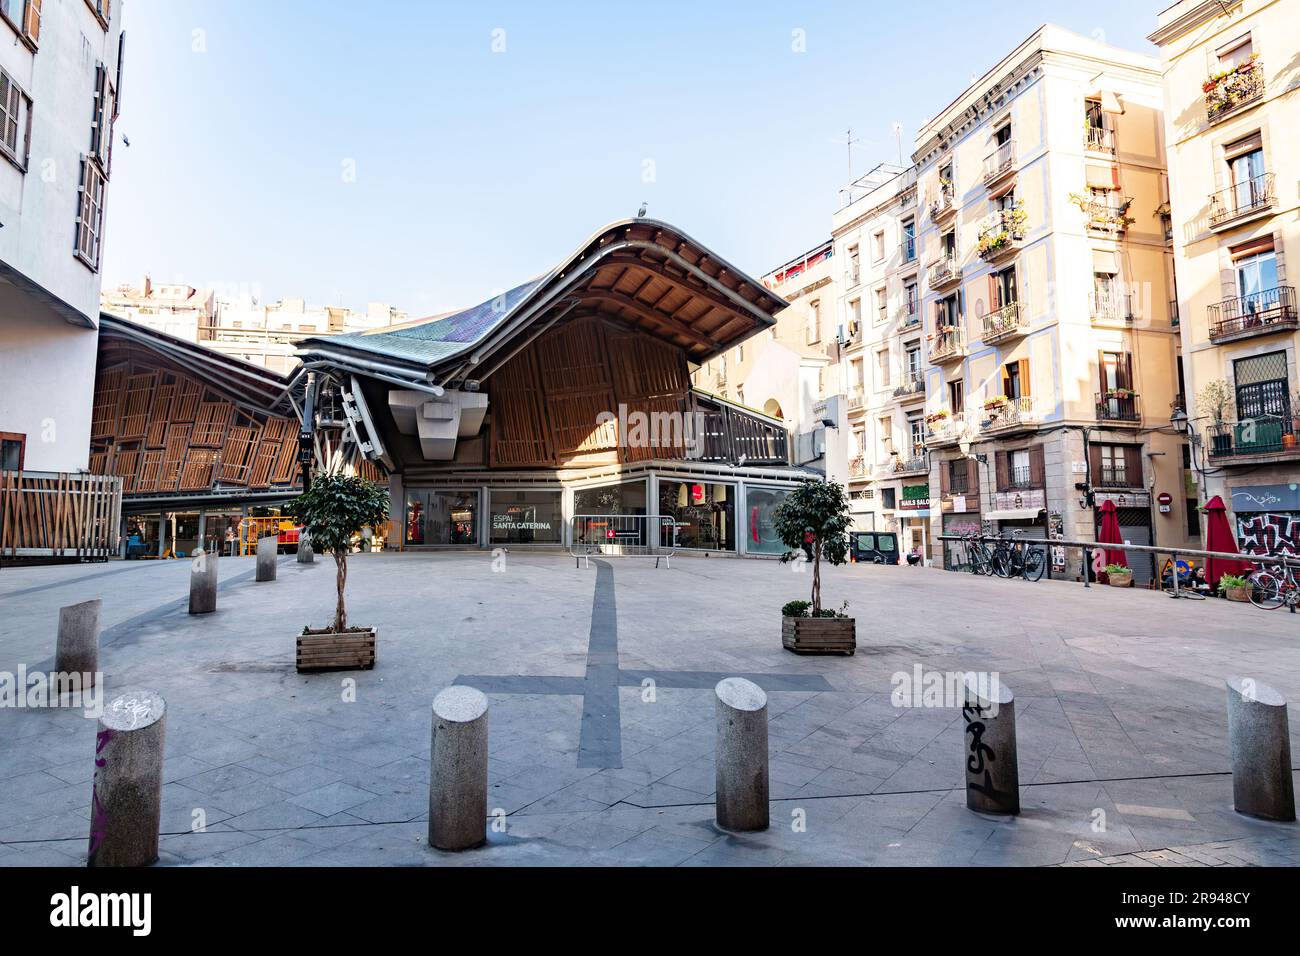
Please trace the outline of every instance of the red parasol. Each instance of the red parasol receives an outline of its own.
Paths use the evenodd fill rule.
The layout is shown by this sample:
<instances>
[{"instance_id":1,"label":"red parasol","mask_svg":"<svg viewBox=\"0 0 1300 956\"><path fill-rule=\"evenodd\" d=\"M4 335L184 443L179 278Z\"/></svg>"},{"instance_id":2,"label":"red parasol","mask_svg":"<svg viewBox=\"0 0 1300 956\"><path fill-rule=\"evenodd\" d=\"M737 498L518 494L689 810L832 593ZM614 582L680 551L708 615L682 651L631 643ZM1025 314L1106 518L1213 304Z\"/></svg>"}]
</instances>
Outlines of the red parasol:
<instances>
[{"instance_id":1,"label":"red parasol","mask_svg":"<svg viewBox=\"0 0 1300 956\"><path fill-rule=\"evenodd\" d=\"M1100 509L1101 513L1101 521L1099 533L1097 539L1099 543L1110 544L1123 544L1114 502L1108 499L1103 502ZM1106 548L1105 553L1106 563L1129 567L1124 549Z\"/></svg>"},{"instance_id":2,"label":"red parasol","mask_svg":"<svg viewBox=\"0 0 1300 956\"><path fill-rule=\"evenodd\" d=\"M1238 546L1228 521L1225 505L1221 498L1216 495L1208 501L1205 507L1208 515L1207 526L1207 550L1221 552L1240 553ZM1211 586L1216 588L1220 578L1227 574L1245 576L1255 569L1251 562L1228 559L1209 558L1206 562L1206 575Z\"/></svg>"}]
</instances>

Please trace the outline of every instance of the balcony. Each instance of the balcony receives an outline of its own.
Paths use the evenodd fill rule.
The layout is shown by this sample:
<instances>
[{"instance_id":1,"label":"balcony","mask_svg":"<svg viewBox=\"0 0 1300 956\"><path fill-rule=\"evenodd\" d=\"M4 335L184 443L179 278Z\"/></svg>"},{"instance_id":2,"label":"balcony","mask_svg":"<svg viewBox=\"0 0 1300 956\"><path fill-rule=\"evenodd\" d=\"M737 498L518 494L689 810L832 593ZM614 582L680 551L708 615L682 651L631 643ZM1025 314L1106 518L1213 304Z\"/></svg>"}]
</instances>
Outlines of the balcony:
<instances>
[{"instance_id":1,"label":"balcony","mask_svg":"<svg viewBox=\"0 0 1300 956\"><path fill-rule=\"evenodd\" d=\"M1114 131L1089 125L1085 127L1084 142L1084 150L1092 152L1114 154L1116 150L1115 145Z\"/></svg>"},{"instance_id":2,"label":"balcony","mask_svg":"<svg viewBox=\"0 0 1300 956\"><path fill-rule=\"evenodd\" d=\"M1127 389L1111 389L1096 393L1096 416L1100 423L1119 426L1136 426L1141 424L1141 417L1138 407L1138 395Z\"/></svg>"},{"instance_id":3,"label":"balcony","mask_svg":"<svg viewBox=\"0 0 1300 956\"><path fill-rule=\"evenodd\" d=\"M870 470L863 455L859 455L850 459L848 463L848 475L850 479L861 479L870 477Z\"/></svg>"},{"instance_id":4,"label":"balcony","mask_svg":"<svg viewBox=\"0 0 1300 956\"><path fill-rule=\"evenodd\" d=\"M966 436L966 421L964 413L935 419L927 417L927 431L925 442L927 448L956 444Z\"/></svg>"},{"instance_id":5,"label":"balcony","mask_svg":"<svg viewBox=\"0 0 1300 956\"><path fill-rule=\"evenodd\" d=\"M1222 462L1229 459L1244 459L1243 463L1261 463L1280 458L1294 458L1298 451L1293 417L1287 416L1265 415L1256 419L1225 424L1211 427L1209 456L1211 460Z\"/></svg>"},{"instance_id":6,"label":"balcony","mask_svg":"<svg viewBox=\"0 0 1300 956\"><path fill-rule=\"evenodd\" d=\"M1015 145L1013 141L1009 141L1000 145L997 150L985 159L983 183L986 187L992 187L1004 180L1015 172Z\"/></svg>"},{"instance_id":7,"label":"balcony","mask_svg":"<svg viewBox=\"0 0 1300 956\"><path fill-rule=\"evenodd\" d=\"M931 362L936 364L945 363L960 359L966 355L967 349L960 327L940 325L936 330L930 342L929 357Z\"/></svg>"},{"instance_id":8,"label":"balcony","mask_svg":"<svg viewBox=\"0 0 1300 956\"><path fill-rule=\"evenodd\" d=\"M924 380L923 373L917 368L916 370L908 370L903 373L903 380L893 391L893 397L901 402L907 402L917 400L923 400L925 396Z\"/></svg>"},{"instance_id":9,"label":"balcony","mask_svg":"<svg viewBox=\"0 0 1300 956\"><path fill-rule=\"evenodd\" d=\"M1230 70L1210 76L1203 85L1207 118L1212 125L1253 106L1263 99L1265 84L1262 64L1255 54L1249 60Z\"/></svg>"},{"instance_id":10,"label":"balcony","mask_svg":"<svg viewBox=\"0 0 1300 956\"><path fill-rule=\"evenodd\" d=\"M1103 466L1098 474L1094 474L1093 485L1099 489L1120 489L1143 488L1141 477L1137 475L1130 477L1126 468L1122 466Z\"/></svg>"},{"instance_id":11,"label":"balcony","mask_svg":"<svg viewBox=\"0 0 1300 956\"><path fill-rule=\"evenodd\" d=\"M865 390L860 386L856 385L850 387L846 393L846 398L847 410L851 413L862 410L865 406Z\"/></svg>"},{"instance_id":12,"label":"balcony","mask_svg":"<svg viewBox=\"0 0 1300 956\"><path fill-rule=\"evenodd\" d=\"M957 259L955 252L943 255L929 265L929 284L932 290L941 291L960 282L962 275L962 268Z\"/></svg>"},{"instance_id":13,"label":"balcony","mask_svg":"<svg viewBox=\"0 0 1300 956\"><path fill-rule=\"evenodd\" d=\"M785 428L771 420L749 413L726 401L697 393L694 396L694 410L701 416L698 436L701 440L693 447L687 446L686 459L708 462L762 464L787 464L789 460L789 437Z\"/></svg>"},{"instance_id":14,"label":"balcony","mask_svg":"<svg viewBox=\"0 0 1300 956\"><path fill-rule=\"evenodd\" d=\"M992 344L1017 338L1028 332L1028 320L1018 302L1012 302L994 311L982 315L983 330L982 339L985 344Z\"/></svg>"},{"instance_id":15,"label":"balcony","mask_svg":"<svg viewBox=\"0 0 1300 956\"><path fill-rule=\"evenodd\" d=\"M1265 214L1276 204L1273 173L1266 173L1210 195L1209 227L1213 230L1224 229L1238 225Z\"/></svg>"},{"instance_id":16,"label":"balcony","mask_svg":"<svg viewBox=\"0 0 1300 956\"><path fill-rule=\"evenodd\" d=\"M984 418L981 423L981 432L990 435L1002 435L1036 429L1039 423L1039 417L1032 396L1024 396L1016 399L990 400L984 403Z\"/></svg>"},{"instance_id":17,"label":"balcony","mask_svg":"<svg viewBox=\"0 0 1300 956\"><path fill-rule=\"evenodd\" d=\"M863 341L863 329L861 321L850 321L845 331L843 345L844 348L851 348L861 345Z\"/></svg>"},{"instance_id":18,"label":"balcony","mask_svg":"<svg viewBox=\"0 0 1300 956\"><path fill-rule=\"evenodd\" d=\"M902 190L899 194L899 201L900 207L905 208L915 205L917 197L917 187L914 181L911 185ZM913 171L913 179L916 173Z\"/></svg>"},{"instance_id":19,"label":"balcony","mask_svg":"<svg viewBox=\"0 0 1300 956\"><path fill-rule=\"evenodd\" d=\"M955 198L955 191L951 184L941 185L938 195L930 202L929 213L932 222L940 225L956 213Z\"/></svg>"},{"instance_id":20,"label":"balcony","mask_svg":"<svg viewBox=\"0 0 1300 956\"><path fill-rule=\"evenodd\" d=\"M1224 300L1219 304L1206 307L1210 341L1217 344L1282 331L1294 330L1298 328L1294 287L1280 287L1273 289Z\"/></svg>"},{"instance_id":21,"label":"balcony","mask_svg":"<svg viewBox=\"0 0 1300 956\"><path fill-rule=\"evenodd\" d=\"M1133 321L1132 294L1119 292L1096 290L1089 294L1089 303L1090 315L1094 323L1130 325Z\"/></svg>"},{"instance_id":22,"label":"balcony","mask_svg":"<svg viewBox=\"0 0 1300 956\"><path fill-rule=\"evenodd\" d=\"M895 457L892 463L890 472L891 476L909 476L923 474L928 474L929 468L928 459L922 446L913 450L913 454L910 458Z\"/></svg>"},{"instance_id":23,"label":"balcony","mask_svg":"<svg viewBox=\"0 0 1300 956\"><path fill-rule=\"evenodd\" d=\"M900 333L919 326L921 321L920 313L916 303L902 306L897 313L898 327Z\"/></svg>"},{"instance_id":24,"label":"balcony","mask_svg":"<svg viewBox=\"0 0 1300 956\"><path fill-rule=\"evenodd\" d=\"M1114 235L1124 233L1135 220L1127 214L1133 200L1129 197L1119 201L1086 200L1080 204L1080 208L1085 212L1087 229Z\"/></svg>"},{"instance_id":25,"label":"balcony","mask_svg":"<svg viewBox=\"0 0 1300 956\"><path fill-rule=\"evenodd\" d=\"M997 211L983 221L978 234L978 255L987 262L996 262L1008 257L1018 251L1024 235L1024 228L1027 217L1022 204L1018 202L1013 208Z\"/></svg>"},{"instance_id":26,"label":"balcony","mask_svg":"<svg viewBox=\"0 0 1300 956\"><path fill-rule=\"evenodd\" d=\"M914 236L906 237L900 245L900 268L905 267L917 261L918 251L918 239Z\"/></svg>"}]
</instances>

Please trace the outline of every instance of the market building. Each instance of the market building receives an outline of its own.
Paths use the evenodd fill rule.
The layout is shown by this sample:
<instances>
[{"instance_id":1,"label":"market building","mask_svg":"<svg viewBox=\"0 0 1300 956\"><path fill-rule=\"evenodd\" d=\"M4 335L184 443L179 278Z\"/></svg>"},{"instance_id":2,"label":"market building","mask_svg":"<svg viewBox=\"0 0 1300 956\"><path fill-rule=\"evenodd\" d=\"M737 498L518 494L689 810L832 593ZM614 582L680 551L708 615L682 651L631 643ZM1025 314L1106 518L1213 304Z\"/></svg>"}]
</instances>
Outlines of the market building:
<instances>
[{"instance_id":1,"label":"market building","mask_svg":"<svg viewBox=\"0 0 1300 956\"><path fill-rule=\"evenodd\" d=\"M532 546L557 548L573 544L574 516L624 516L649 518L628 532L641 545L727 554L775 554L785 551L772 530L771 511L807 472L789 465L789 444L784 421L692 387L691 370L771 325L785 301L680 230L663 222L638 218L605 226L553 270L465 311L387 329L306 339L298 354L312 378L307 397L314 423L327 406L348 422L360 453L388 474L393 504L391 546L407 548Z\"/></svg>"},{"instance_id":2,"label":"market building","mask_svg":"<svg viewBox=\"0 0 1300 956\"><path fill-rule=\"evenodd\" d=\"M1220 496L1232 513L1239 540L1250 549L1300 550L1300 505L1293 490L1300 481L1300 448L1297 444L1300 391L1297 361L1300 332L1294 278L1288 274L1288 260L1300 250L1300 201L1294 185L1300 177L1300 101L1294 89L1300 4L1294 0L1242 0L1226 3L1183 0L1162 11L1151 40L1160 48L1166 101L1165 118L1182 360L1187 400L1178 424L1188 439L1188 504Z\"/></svg>"}]
</instances>

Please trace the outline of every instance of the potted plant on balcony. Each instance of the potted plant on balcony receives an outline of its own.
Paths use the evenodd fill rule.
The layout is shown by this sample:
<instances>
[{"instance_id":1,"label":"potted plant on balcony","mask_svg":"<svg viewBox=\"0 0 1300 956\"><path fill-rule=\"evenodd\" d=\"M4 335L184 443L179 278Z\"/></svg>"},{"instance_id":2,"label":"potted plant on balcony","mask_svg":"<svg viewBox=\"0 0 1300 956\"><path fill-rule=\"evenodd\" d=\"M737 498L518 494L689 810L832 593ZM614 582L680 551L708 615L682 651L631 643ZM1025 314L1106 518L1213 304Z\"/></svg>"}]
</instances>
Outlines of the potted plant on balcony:
<instances>
[{"instance_id":1,"label":"potted plant on balcony","mask_svg":"<svg viewBox=\"0 0 1300 956\"><path fill-rule=\"evenodd\" d=\"M1232 447L1232 435L1227 423L1229 412L1233 398L1231 390L1226 381L1222 379L1215 379L1207 382L1197 395L1197 408L1201 415L1209 419L1211 423L1210 430L1213 456L1229 454Z\"/></svg>"},{"instance_id":2,"label":"potted plant on balcony","mask_svg":"<svg viewBox=\"0 0 1300 956\"><path fill-rule=\"evenodd\" d=\"M1207 111L1211 118L1230 109L1238 103L1244 101L1256 91L1255 72L1259 66L1257 53L1252 53L1247 59L1230 69L1211 74L1203 83L1202 89L1206 99Z\"/></svg>"},{"instance_id":3,"label":"potted plant on balcony","mask_svg":"<svg viewBox=\"0 0 1300 956\"><path fill-rule=\"evenodd\" d=\"M799 653L836 653L852 655L856 648L855 620L843 613L846 604L838 611L821 607L821 564L824 559L832 565L845 565L848 555L849 503L843 486L833 481L809 481L793 490L774 511L773 518L778 537L789 550L781 558L782 563L811 557L812 567L811 602L791 601L782 607L782 643L786 649Z\"/></svg>"},{"instance_id":4,"label":"potted plant on balcony","mask_svg":"<svg viewBox=\"0 0 1300 956\"><path fill-rule=\"evenodd\" d=\"M1132 389L1120 387L1116 388L1107 389L1106 393L1106 397L1110 399L1129 399L1133 398L1135 394Z\"/></svg>"},{"instance_id":5,"label":"potted plant on balcony","mask_svg":"<svg viewBox=\"0 0 1300 956\"><path fill-rule=\"evenodd\" d=\"M1249 601L1249 585L1246 578L1238 575L1224 574L1218 582L1218 591L1230 601L1244 602Z\"/></svg>"},{"instance_id":6,"label":"potted plant on balcony","mask_svg":"<svg viewBox=\"0 0 1300 956\"><path fill-rule=\"evenodd\" d=\"M332 553L336 564L336 605L332 623L322 628L304 627L297 641L296 665L298 671L370 668L374 667L377 635L376 628L349 626L345 598L349 556L353 539L366 528L382 527L389 519L389 495L386 491L360 477L337 474L322 474L314 477L308 490L290 504L288 510L292 517L305 528L316 551Z\"/></svg>"},{"instance_id":7,"label":"potted plant on balcony","mask_svg":"<svg viewBox=\"0 0 1300 956\"><path fill-rule=\"evenodd\" d=\"M1107 584L1113 587L1130 587L1132 582L1132 573L1131 569L1124 565L1116 563L1111 563L1106 566Z\"/></svg>"}]
</instances>

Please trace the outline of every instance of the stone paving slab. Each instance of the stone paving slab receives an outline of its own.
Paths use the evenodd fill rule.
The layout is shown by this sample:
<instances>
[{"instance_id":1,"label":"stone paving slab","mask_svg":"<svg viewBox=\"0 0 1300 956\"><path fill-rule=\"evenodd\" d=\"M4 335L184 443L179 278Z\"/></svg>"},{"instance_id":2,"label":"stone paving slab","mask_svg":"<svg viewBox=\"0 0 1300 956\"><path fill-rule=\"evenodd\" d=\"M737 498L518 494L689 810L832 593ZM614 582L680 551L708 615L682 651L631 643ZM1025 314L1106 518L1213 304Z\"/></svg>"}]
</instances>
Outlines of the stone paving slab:
<instances>
[{"instance_id":1,"label":"stone paving slab","mask_svg":"<svg viewBox=\"0 0 1300 956\"><path fill-rule=\"evenodd\" d=\"M276 583L253 584L253 559L222 559L218 611L199 619L185 615L186 562L143 562L0 571L0 671L39 667L51 659L59 606L102 597L105 687L154 686L168 701L161 862L174 865L1295 865L1300 863L1300 828L1242 817L1232 811L1223 683L1228 673L1249 672L1300 701L1300 620L1222 601L1172 602L1159 593L976 578L934 570L859 565L825 571L825 601L858 616L859 652L852 658L799 657L780 647L779 605L805 594L811 579L775 562L680 557L670 571L632 560L577 570L569 557L513 551L499 574L489 554L358 554L349 569L349 616L380 629L375 670L298 676L293 669L293 635L304 624L322 625L333 610L333 576L325 566L282 561ZM0 709L0 866L82 864L88 829L95 722L62 709ZM477 851L447 855L426 846L430 703L438 690L466 674L490 678L489 807L504 811L506 826ZM961 716L955 707L898 708L891 700L892 676L924 670L996 670L1017 695L1023 814L1014 820L978 816L964 807ZM714 681L734 673L768 685L773 828L760 834L728 835L713 825Z\"/></svg>"}]
</instances>

